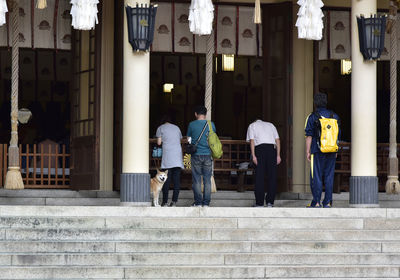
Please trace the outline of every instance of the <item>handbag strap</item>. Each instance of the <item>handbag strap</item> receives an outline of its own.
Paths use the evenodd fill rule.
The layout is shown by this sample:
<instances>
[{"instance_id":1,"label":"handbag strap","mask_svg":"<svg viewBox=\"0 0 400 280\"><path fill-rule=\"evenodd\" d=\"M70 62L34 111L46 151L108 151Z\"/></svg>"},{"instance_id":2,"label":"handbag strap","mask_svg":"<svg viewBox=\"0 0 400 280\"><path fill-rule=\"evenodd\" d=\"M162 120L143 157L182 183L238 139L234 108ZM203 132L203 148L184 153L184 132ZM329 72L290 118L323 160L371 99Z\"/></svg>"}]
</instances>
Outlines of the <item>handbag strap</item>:
<instances>
[{"instance_id":1,"label":"handbag strap","mask_svg":"<svg viewBox=\"0 0 400 280\"><path fill-rule=\"evenodd\" d=\"M196 142L194 145L197 146L197 145L201 138L204 133L205 130L207 125L207 122L206 122L203 128L201 133Z\"/></svg>"},{"instance_id":2,"label":"handbag strap","mask_svg":"<svg viewBox=\"0 0 400 280\"><path fill-rule=\"evenodd\" d=\"M212 124L210 120L208 120L207 123L208 123L209 131L212 132L213 132Z\"/></svg>"}]
</instances>

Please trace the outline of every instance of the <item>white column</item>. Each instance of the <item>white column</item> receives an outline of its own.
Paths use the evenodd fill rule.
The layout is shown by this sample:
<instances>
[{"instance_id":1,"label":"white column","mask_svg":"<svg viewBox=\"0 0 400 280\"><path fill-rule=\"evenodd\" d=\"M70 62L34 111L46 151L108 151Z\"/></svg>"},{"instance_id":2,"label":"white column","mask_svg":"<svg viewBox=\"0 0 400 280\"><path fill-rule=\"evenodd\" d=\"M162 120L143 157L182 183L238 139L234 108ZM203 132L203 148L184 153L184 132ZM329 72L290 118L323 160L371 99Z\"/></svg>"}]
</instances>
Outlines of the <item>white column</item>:
<instances>
[{"instance_id":1,"label":"white column","mask_svg":"<svg viewBox=\"0 0 400 280\"><path fill-rule=\"evenodd\" d=\"M149 102L150 56L149 52L139 52L133 51L128 39L127 22L125 7L128 6L135 7L136 3L149 5L149 0L124 0L124 35L123 58L123 131L122 164L121 191L121 203L126 204L132 202L136 204L150 201L149 192L149 111ZM129 194L122 194L122 189L127 190Z\"/></svg>"},{"instance_id":2,"label":"white column","mask_svg":"<svg viewBox=\"0 0 400 280\"><path fill-rule=\"evenodd\" d=\"M377 174L376 151L377 140L376 135L376 88L377 70L375 61L364 61L359 46L359 38L357 22L357 16L363 15L369 17L377 13L377 0L352 0L351 21L352 69L351 92L352 96L351 113L352 118L351 125L351 167L350 190L350 204L355 207L374 206L378 204Z\"/></svg>"}]
</instances>

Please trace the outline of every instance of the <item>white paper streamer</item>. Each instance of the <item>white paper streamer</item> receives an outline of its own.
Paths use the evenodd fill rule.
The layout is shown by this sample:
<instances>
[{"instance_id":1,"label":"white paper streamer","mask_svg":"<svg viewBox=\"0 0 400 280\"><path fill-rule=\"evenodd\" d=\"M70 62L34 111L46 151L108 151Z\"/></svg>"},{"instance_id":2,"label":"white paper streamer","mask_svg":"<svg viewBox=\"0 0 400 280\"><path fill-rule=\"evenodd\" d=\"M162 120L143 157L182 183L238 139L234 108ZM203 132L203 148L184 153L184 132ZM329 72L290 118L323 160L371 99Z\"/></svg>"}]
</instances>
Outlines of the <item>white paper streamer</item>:
<instances>
[{"instance_id":1,"label":"white paper streamer","mask_svg":"<svg viewBox=\"0 0 400 280\"><path fill-rule=\"evenodd\" d=\"M72 25L74 29L83 30L89 30L93 29L98 22L97 12L98 14L97 4L100 2L97 0L71 0L70 2L72 6L70 14L72 15Z\"/></svg>"},{"instance_id":2,"label":"white paper streamer","mask_svg":"<svg viewBox=\"0 0 400 280\"><path fill-rule=\"evenodd\" d=\"M189 10L189 26L190 30L193 34L202 35L207 35L211 34L212 30L212 25L214 17L214 8L211 0L192 0Z\"/></svg>"},{"instance_id":3,"label":"white paper streamer","mask_svg":"<svg viewBox=\"0 0 400 280\"><path fill-rule=\"evenodd\" d=\"M298 27L298 38L302 39L315 40L321 40L322 38L323 23L322 19L324 15L321 9L324 5L321 0L299 0L297 3L300 7L298 14L298 18L296 23L296 27Z\"/></svg>"},{"instance_id":4,"label":"white paper streamer","mask_svg":"<svg viewBox=\"0 0 400 280\"><path fill-rule=\"evenodd\" d=\"M8 11L6 0L0 0L0 26L4 25L6 22L6 14Z\"/></svg>"}]
</instances>

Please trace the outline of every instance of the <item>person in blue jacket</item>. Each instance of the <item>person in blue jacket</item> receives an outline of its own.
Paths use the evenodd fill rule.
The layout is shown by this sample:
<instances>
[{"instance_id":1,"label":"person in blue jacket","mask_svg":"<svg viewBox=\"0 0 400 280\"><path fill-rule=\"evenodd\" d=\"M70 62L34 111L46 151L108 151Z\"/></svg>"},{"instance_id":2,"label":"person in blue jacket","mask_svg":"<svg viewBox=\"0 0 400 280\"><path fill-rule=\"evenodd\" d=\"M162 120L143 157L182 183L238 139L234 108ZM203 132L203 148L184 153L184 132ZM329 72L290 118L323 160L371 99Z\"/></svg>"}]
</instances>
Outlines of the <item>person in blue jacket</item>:
<instances>
[{"instance_id":1,"label":"person in blue jacket","mask_svg":"<svg viewBox=\"0 0 400 280\"><path fill-rule=\"evenodd\" d=\"M317 140L319 135L317 124L319 120L319 116L327 118L333 118L337 120L339 125L340 120L337 114L332 111L327 109L327 95L324 93L318 93L314 95L314 101L315 111L308 116L305 125L306 147L306 152L307 160L311 162L310 179L310 185L313 197L313 199L307 207L318 207L331 208L335 166L337 153L334 152L330 153L321 153ZM321 206L321 200L323 185L325 185L325 195ZM340 126L339 128L339 138L340 136Z\"/></svg>"}]
</instances>

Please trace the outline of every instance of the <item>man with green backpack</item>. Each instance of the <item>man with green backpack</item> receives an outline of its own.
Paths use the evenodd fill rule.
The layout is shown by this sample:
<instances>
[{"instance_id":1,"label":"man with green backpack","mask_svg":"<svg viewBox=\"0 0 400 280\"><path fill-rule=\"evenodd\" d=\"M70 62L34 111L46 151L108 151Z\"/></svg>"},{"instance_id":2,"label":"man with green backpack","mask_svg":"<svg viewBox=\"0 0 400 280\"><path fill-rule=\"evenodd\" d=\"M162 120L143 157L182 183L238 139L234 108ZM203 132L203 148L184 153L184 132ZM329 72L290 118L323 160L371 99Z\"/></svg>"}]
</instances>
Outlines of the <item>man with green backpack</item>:
<instances>
[{"instance_id":1,"label":"man with green backpack","mask_svg":"<svg viewBox=\"0 0 400 280\"><path fill-rule=\"evenodd\" d=\"M212 158L218 158L222 156L222 146L215 132L216 130L214 123L206 120L207 110L204 106L198 106L195 110L195 114L196 120L191 122L188 127L187 136L195 147L194 151L191 155L192 187L194 194L194 202L193 206L198 207L206 207L210 206L211 194ZM204 185L204 193L201 192L201 177L203 177Z\"/></svg>"}]
</instances>

